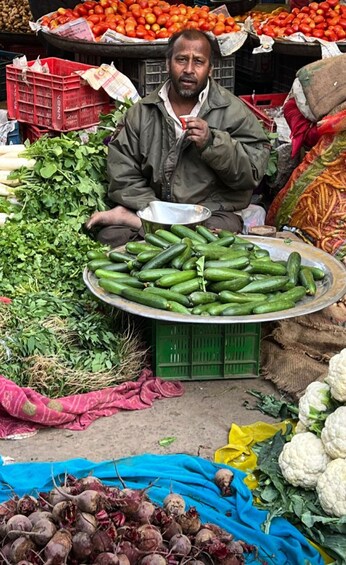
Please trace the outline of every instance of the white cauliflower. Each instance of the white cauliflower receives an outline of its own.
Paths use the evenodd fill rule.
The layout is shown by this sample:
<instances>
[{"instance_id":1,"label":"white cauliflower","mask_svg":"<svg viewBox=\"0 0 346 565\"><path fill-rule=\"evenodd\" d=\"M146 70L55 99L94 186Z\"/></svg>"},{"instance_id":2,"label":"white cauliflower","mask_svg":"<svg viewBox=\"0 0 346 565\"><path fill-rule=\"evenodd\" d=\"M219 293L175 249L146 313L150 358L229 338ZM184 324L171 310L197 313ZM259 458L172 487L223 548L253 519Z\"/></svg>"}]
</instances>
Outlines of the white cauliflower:
<instances>
[{"instance_id":1,"label":"white cauliflower","mask_svg":"<svg viewBox=\"0 0 346 565\"><path fill-rule=\"evenodd\" d=\"M315 432L319 437L327 415L335 408L331 396L329 384L321 382L315 381L308 385L303 396L299 399L299 421L309 430Z\"/></svg>"},{"instance_id":2,"label":"white cauliflower","mask_svg":"<svg viewBox=\"0 0 346 565\"><path fill-rule=\"evenodd\" d=\"M321 438L325 450L332 459L342 458L346 458L346 406L342 406L338 408L328 416L321 434Z\"/></svg>"},{"instance_id":3,"label":"white cauliflower","mask_svg":"<svg viewBox=\"0 0 346 565\"><path fill-rule=\"evenodd\" d=\"M338 458L333 460L327 465L326 469L318 479L316 489L321 506L328 515L339 517L346 516L346 460Z\"/></svg>"},{"instance_id":4,"label":"white cauliflower","mask_svg":"<svg viewBox=\"0 0 346 565\"><path fill-rule=\"evenodd\" d=\"M298 421L295 428L294 433L296 434L305 433L309 431L307 427L299 420Z\"/></svg>"},{"instance_id":5,"label":"white cauliflower","mask_svg":"<svg viewBox=\"0 0 346 565\"><path fill-rule=\"evenodd\" d=\"M294 486L299 486L308 489L315 489L318 478L325 470L330 459L323 447L322 441L315 435L310 432L295 434L291 441L285 444L283 449L279 456L278 462L282 473L285 479Z\"/></svg>"},{"instance_id":6,"label":"white cauliflower","mask_svg":"<svg viewBox=\"0 0 346 565\"><path fill-rule=\"evenodd\" d=\"M337 400L341 402L346 402L346 347L339 352L330 359L329 364L328 374L326 380L330 387L332 396Z\"/></svg>"}]
</instances>

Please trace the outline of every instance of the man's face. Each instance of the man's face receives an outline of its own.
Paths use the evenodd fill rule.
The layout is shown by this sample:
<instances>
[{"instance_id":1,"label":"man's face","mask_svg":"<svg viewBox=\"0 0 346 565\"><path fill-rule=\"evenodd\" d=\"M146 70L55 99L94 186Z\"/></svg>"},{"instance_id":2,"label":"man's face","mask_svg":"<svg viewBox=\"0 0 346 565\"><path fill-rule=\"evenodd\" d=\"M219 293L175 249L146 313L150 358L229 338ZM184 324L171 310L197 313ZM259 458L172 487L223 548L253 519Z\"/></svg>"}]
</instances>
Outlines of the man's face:
<instances>
[{"instance_id":1,"label":"man's face","mask_svg":"<svg viewBox=\"0 0 346 565\"><path fill-rule=\"evenodd\" d=\"M169 76L173 86L177 93L183 98L198 98L199 93L207 86L208 78L211 74L210 57L210 46L207 40L202 38L197 40L188 40L181 37L176 41L171 59L168 63Z\"/></svg>"}]
</instances>

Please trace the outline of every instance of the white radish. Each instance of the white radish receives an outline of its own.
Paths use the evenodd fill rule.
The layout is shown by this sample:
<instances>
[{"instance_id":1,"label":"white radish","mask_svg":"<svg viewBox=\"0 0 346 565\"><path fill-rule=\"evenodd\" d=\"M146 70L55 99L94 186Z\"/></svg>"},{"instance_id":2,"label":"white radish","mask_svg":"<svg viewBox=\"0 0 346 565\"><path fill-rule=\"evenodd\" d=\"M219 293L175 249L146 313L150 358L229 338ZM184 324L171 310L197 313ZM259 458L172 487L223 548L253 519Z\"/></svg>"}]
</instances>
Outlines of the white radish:
<instances>
[{"instance_id":1,"label":"white radish","mask_svg":"<svg viewBox=\"0 0 346 565\"><path fill-rule=\"evenodd\" d=\"M26 146L23 144L11 144L9 145L0 145L0 155L11 153L15 153L19 154L26 150Z\"/></svg>"},{"instance_id":2,"label":"white radish","mask_svg":"<svg viewBox=\"0 0 346 565\"><path fill-rule=\"evenodd\" d=\"M33 168L37 160L33 159L29 159L23 158L18 157L12 158L8 156L2 156L4 157L0 157L0 170L4 170L11 171L18 169L22 167L31 168Z\"/></svg>"},{"instance_id":3,"label":"white radish","mask_svg":"<svg viewBox=\"0 0 346 565\"><path fill-rule=\"evenodd\" d=\"M13 171L7 170L0 170L0 182L6 185L13 186L18 186L20 183L19 179L10 179L8 178L10 174Z\"/></svg>"}]
</instances>

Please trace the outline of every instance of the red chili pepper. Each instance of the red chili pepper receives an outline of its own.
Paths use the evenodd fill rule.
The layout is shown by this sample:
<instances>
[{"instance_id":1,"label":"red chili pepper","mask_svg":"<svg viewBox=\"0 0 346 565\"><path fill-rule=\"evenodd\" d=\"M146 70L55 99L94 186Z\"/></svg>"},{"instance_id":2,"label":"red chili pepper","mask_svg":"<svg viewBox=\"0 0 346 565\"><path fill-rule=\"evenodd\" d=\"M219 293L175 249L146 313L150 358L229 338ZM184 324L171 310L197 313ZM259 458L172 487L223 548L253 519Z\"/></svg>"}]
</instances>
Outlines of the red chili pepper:
<instances>
[{"instance_id":1,"label":"red chili pepper","mask_svg":"<svg viewBox=\"0 0 346 565\"><path fill-rule=\"evenodd\" d=\"M0 296L0 302L5 304L9 304L13 302L12 301L10 298L2 296Z\"/></svg>"}]
</instances>

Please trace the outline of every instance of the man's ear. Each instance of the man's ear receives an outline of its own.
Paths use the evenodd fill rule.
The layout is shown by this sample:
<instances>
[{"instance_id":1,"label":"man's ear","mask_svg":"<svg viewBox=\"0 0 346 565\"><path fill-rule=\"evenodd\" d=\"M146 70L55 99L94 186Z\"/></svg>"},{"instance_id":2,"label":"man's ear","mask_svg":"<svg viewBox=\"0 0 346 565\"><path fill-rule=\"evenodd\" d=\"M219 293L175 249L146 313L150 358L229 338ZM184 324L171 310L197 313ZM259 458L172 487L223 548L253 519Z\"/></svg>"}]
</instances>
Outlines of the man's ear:
<instances>
[{"instance_id":1,"label":"man's ear","mask_svg":"<svg viewBox=\"0 0 346 565\"><path fill-rule=\"evenodd\" d=\"M170 70L170 60L168 59L166 59L166 71L169 72Z\"/></svg>"},{"instance_id":2,"label":"man's ear","mask_svg":"<svg viewBox=\"0 0 346 565\"><path fill-rule=\"evenodd\" d=\"M214 69L214 67L212 64L209 69L209 71L208 76L211 77Z\"/></svg>"}]
</instances>

